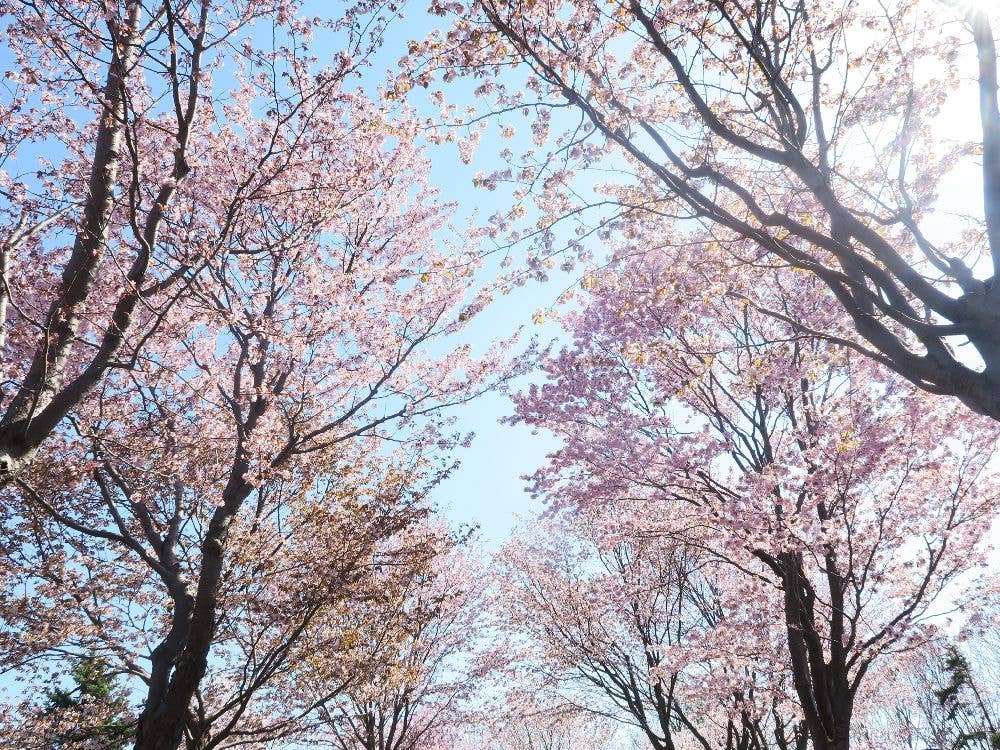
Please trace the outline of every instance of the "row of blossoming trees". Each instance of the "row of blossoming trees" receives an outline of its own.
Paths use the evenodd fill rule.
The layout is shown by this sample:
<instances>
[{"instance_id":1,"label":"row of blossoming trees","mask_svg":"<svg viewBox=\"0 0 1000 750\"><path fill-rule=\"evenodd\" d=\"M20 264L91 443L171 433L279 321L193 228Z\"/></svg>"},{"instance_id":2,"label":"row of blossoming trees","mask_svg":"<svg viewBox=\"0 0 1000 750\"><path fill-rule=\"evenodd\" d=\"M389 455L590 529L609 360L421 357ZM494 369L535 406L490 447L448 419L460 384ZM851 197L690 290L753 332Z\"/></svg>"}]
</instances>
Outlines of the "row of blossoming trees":
<instances>
[{"instance_id":1,"label":"row of blossoming trees","mask_svg":"<svg viewBox=\"0 0 1000 750\"><path fill-rule=\"evenodd\" d=\"M952 640L990 644L996 583L988 545L1000 504L997 470L1000 223L1000 126L995 38L986 4L901 0L834 7L810 0L434 3L447 28L411 45L389 84L370 94L360 87L399 10L374 1L317 10L289 0L9 0L0 9L10 59L0 102L0 560L0 657L9 697L0 744L14 748L193 748L330 746L344 750L419 750L471 744L530 750L647 744L654 750L846 750L850 747L998 747L997 676ZM561 444L529 482L550 510L503 549L487 574L474 560L469 537L437 519L430 496L452 466L460 406L532 366L545 381L516 395L516 420L556 434ZM503 283L582 261L581 290L563 312L564 344L509 363L493 352L474 358L463 334L490 297L484 240L527 251ZM456 236L429 177L423 142L461 139L463 160L493 120L511 143L504 166L476 179L488 189L512 183L517 206L494 217L485 232ZM983 208L942 222L946 174L955 167ZM979 119L975 141L942 145L942 118ZM472 114L446 102L467 75L480 83ZM947 92L971 75L981 106L966 113ZM435 86L431 118L410 91ZM520 142L511 119L525 116L535 145ZM64 676L38 694L50 671Z\"/></svg>"}]
</instances>

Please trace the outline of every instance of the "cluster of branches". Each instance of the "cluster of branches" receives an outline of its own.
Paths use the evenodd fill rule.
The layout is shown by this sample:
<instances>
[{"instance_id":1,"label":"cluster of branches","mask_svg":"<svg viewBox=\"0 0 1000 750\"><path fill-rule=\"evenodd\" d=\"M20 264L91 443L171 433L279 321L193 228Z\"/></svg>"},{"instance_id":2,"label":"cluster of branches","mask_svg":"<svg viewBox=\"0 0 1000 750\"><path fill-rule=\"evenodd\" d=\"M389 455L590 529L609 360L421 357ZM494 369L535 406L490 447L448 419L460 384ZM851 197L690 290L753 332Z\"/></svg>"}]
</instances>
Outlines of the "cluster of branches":
<instances>
[{"instance_id":1,"label":"cluster of branches","mask_svg":"<svg viewBox=\"0 0 1000 750\"><path fill-rule=\"evenodd\" d=\"M576 222L576 238L627 228L637 213L665 214L688 229L672 242L722 243L729 251L724 267L701 266L698 275L722 284L731 265L788 264L820 279L853 328L845 342L930 392L958 397L972 410L998 419L996 275L1000 260L1000 112L997 102L997 47L989 3L899 0L878 4L772 0L688 2L498 2L475 0L464 3L432 3L435 12L460 18L452 28L413 45L407 74L428 85L440 71L447 82L464 75L488 79L478 92L492 99L493 109L478 112L472 123L526 114L539 149L506 150L511 167L483 176L482 184L516 183L519 196L535 193L542 217L531 234L551 247L559 222ZM976 202L973 221L943 235L935 229L934 209L966 212ZM974 78L980 106L959 112L951 95L963 75ZM977 184L962 201L950 201L941 183L949 171L960 168L962 184ZM977 122L980 132L969 134L953 126L960 120ZM817 331L839 339L843 332L825 326ZM573 177L596 174L597 185ZM646 237L649 246L663 243L662 237ZM555 123L566 128L549 137Z\"/></svg>"}]
</instances>

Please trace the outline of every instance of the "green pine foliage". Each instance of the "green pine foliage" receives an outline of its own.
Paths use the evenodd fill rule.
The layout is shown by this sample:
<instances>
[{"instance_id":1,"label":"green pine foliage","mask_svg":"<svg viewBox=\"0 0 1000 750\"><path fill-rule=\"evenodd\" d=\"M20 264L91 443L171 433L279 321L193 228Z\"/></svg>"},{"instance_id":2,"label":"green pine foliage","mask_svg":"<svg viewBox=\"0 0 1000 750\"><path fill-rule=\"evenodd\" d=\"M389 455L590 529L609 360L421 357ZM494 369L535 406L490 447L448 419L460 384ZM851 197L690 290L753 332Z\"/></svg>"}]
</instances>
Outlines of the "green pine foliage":
<instances>
[{"instance_id":1,"label":"green pine foliage","mask_svg":"<svg viewBox=\"0 0 1000 750\"><path fill-rule=\"evenodd\" d=\"M970 662L953 645L947 649L942 666L948 681L933 693L946 713L947 722L957 728L952 750L1000 750L1000 731L996 731L985 706L979 698L973 678Z\"/></svg>"},{"instance_id":2,"label":"green pine foliage","mask_svg":"<svg viewBox=\"0 0 1000 750\"><path fill-rule=\"evenodd\" d=\"M75 663L71 672L73 683L72 687L51 689L46 694L42 713L46 716L70 728L59 730L52 740L51 750L124 750L129 746L132 735L132 724L127 702L121 694L113 674L105 661L97 657L83 657Z\"/></svg>"}]
</instances>

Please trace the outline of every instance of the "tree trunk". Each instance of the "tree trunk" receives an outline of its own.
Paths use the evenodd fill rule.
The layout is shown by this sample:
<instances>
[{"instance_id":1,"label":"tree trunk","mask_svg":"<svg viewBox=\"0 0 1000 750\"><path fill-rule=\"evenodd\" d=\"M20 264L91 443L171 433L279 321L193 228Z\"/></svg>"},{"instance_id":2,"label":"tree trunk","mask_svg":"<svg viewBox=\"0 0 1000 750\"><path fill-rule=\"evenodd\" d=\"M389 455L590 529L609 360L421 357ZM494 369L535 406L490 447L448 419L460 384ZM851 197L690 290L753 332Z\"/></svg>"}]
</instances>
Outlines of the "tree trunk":
<instances>
[{"instance_id":1,"label":"tree trunk","mask_svg":"<svg viewBox=\"0 0 1000 750\"><path fill-rule=\"evenodd\" d=\"M813 750L849 750L854 697L849 687L850 682L842 645L839 639L842 629L832 622L830 631L839 641L835 643L826 642L832 652L828 659L824 646L824 637L816 623L815 594L804 571L800 557L794 553L784 553L780 559L784 597L784 611L791 678L801 706Z\"/></svg>"},{"instance_id":2,"label":"tree trunk","mask_svg":"<svg viewBox=\"0 0 1000 750\"><path fill-rule=\"evenodd\" d=\"M202 554L201 568L185 644L179 653L165 691L157 695L152 686L138 724L134 749L139 750L178 750L184 741L185 730L191 722L191 704L206 673L209 653L214 640L219 588L224 569L224 556L228 527L246 498L253 489L242 480L246 466L238 461L224 496L226 502L214 513L201 548Z\"/></svg>"}]
</instances>

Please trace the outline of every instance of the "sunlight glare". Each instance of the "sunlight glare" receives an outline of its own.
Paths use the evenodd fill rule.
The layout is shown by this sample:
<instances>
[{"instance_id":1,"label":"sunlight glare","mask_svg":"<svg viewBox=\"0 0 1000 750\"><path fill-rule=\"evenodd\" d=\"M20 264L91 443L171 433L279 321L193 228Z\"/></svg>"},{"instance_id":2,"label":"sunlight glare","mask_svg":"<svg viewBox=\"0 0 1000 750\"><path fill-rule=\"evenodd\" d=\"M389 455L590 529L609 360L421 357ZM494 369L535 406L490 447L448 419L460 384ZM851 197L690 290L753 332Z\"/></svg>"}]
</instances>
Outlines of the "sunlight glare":
<instances>
[{"instance_id":1,"label":"sunlight glare","mask_svg":"<svg viewBox=\"0 0 1000 750\"><path fill-rule=\"evenodd\" d=\"M1000 0L958 0L955 5L966 14L979 13L989 14L991 10L995 11L1000 3Z\"/></svg>"}]
</instances>

